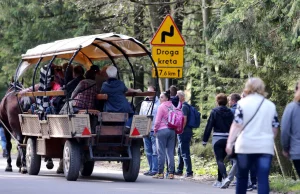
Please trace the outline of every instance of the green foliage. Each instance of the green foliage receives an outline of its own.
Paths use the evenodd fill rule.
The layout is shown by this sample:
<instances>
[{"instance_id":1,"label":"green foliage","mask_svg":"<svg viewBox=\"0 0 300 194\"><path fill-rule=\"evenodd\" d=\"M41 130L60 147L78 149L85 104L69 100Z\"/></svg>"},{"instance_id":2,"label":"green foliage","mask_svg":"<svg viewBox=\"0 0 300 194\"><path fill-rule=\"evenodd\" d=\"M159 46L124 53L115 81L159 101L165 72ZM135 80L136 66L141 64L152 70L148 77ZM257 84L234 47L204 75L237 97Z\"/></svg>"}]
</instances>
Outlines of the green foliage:
<instances>
[{"instance_id":1,"label":"green foliage","mask_svg":"<svg viewBox=\"0 0 300 194\"><path fill-rule=\"evenodd\" d=\"M300 182L290 179L289 178L285 179L281 176L279 175L275 175L270 177L270 189L277 192L283 193L292 192L298 194L300 193Z\"/></svg>"}]
</instances>

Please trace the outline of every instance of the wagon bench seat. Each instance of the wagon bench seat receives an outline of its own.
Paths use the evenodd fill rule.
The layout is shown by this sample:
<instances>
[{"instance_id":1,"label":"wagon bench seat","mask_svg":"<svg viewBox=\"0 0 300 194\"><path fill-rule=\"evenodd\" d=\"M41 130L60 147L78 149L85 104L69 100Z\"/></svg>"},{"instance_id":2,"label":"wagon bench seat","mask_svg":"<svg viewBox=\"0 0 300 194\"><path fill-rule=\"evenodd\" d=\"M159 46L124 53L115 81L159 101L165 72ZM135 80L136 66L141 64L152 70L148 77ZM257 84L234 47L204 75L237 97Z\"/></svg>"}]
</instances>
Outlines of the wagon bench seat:
<instances>
[{"instance_id":1,"label":"wagon bench seat","mask_svg":"<svg viewBox=\"0 0 300 194\"><path fill-rule=\"evenodd\" d=\"M27 96L31 97L46 96L64 96L66 95L66 91L62 90L59 90L55 91L36 91L32 92L18 93L18 97ZM155 92L151 92L147 91L148 92L140 92L136 93L128 92L125 94L127 97L142 97L151 96L155 96ZM97 94L96 99L99 100L107 100L108 97L107 94Z\"/></svg>"}]
</instances>

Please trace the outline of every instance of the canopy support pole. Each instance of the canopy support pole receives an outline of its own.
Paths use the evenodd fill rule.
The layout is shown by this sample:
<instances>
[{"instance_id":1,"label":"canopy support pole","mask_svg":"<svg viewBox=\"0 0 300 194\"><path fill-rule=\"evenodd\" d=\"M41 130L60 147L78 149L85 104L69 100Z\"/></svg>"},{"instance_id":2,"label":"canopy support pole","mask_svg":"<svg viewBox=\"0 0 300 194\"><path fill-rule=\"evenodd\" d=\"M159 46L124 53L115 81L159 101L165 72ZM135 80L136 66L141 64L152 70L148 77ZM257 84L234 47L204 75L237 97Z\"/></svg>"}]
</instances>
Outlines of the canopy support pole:
<instances>
[{"instance_id":1,"label":"canopy support pole","mask_svg":"<svg viewBox=\"0 0 300 194\"><path fill-rule=\"evenodd\" d=\"M40 64L43 59L43 57L41 57L35 66L34 71L32 83L32 86L33 90L32 90L34 93L35 89L35 79L37 70Z\"/></svg>"},{"instance_id":2,"label":"canopy support pole","mask_svg":"<svg viewBox=\"0 0 300 194\"><path fill-rule=\"evenodd\" d=\"M107 50L106 50L102 47L94 43L92 43L92 45L98 48L104 52L109 58L112 62L114 66L118 69L118 68L113 58L108 52ZM118 76L118 79L120 79L119 71L117 72Z\"/></svg>"},{"instance_id":3,"label":"canopy support pole","mask_svg":"<svg viewBox=\"0 0 300 194\"><path fill-rule=\"evenodd\" d=\"M112 42L98 38L96 39L107 43L113 46L119 50L123 55L129 64L131 68L133 76L133 82L134 82L133 87L135 90L136 84L136 80L134 72L134 69L132 64L129 59L128 55L124 52L124 50L117 45ZM131 103L132 106L133 104L133 102L134 96L132 96Z\"/></svg>"},{"instance_id":4,"label":"canopy support pole","mask_svg":"<svg viewBox=\"0 0 300 194\"><path fill-rule=\"evenodd\" d=\"M21 60L18 65L15 73L14 80L14 88L16 92L16 88L17 76L22 63L23 63L23 60Z\"/></svg>"},{"instance_id":5,"label":"canopy support pole","mask_svg":"<svg viewBox=\"0 0 300 194\"><path fill-rule=\"evenodd\" d=\"M135 43L143 49L148 55L151 60L153 65L155 69L156 79L156 85L155 83L156 91L156 96L158 95L159 82L158 81L159 77L158 76L158 72L156 64L153 58L152 59L152 55L151 52L148 51L146 47L142 44L133 40L134 39L128 39L131 41ZM153 99L153 105L151 109L151 116L153 111L155 101L156 99L156 98L155 96Z\"/></svg>"},{"instance_id":6,"label":"canopy support pole","mask_svg":"<svg viewBox=\"0 0 300 194\"><path fill-rule=\"evenodd\" d=\"M65 75L65 82L67 85L66 81L67 83L66 74L68 70L70 65L76 56L80 51L82 48L80 44L80 46L73 55L71 59L69 60L68 65L66 69L65 73L64 77ZM66 95L67 110L67 114L69 114L69 101L68 92Z\"/></svg>"}]
</instances>

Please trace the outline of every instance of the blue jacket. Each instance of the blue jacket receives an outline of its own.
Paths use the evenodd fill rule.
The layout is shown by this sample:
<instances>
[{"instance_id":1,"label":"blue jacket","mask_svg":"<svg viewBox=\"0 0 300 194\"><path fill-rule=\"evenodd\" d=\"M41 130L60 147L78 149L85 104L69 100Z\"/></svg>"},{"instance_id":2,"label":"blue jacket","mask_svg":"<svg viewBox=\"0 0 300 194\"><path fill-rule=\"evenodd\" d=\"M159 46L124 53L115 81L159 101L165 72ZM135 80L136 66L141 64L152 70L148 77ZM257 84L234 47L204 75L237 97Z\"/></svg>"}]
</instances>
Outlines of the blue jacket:
<instances>
[{"instance_id":1,"label":"blue jacket","mask_svg":"<svg viewBox=\"0 0 300 194\"><path fill-rule=\"evenodd\" d=\"M235 104L230 108L234 116L235 112L236 108L237 110L237 104Z\"/></svg>"},{"instance_id":2,"label":"blue jacket","mask_svg":"<svg viewBox=\"0 0 300 194\"><path fill-rule=\"evenodd\" d=\"M128 90L128 89L123 82L114 78L111 78L104 82L101 89L101 93L104 93L108 95L108 100L105 102L104 107L104 112L116 112L133 113L133 111L130 106L130 105L125 96L125 94Z\"/></svg>"}]
</instances>

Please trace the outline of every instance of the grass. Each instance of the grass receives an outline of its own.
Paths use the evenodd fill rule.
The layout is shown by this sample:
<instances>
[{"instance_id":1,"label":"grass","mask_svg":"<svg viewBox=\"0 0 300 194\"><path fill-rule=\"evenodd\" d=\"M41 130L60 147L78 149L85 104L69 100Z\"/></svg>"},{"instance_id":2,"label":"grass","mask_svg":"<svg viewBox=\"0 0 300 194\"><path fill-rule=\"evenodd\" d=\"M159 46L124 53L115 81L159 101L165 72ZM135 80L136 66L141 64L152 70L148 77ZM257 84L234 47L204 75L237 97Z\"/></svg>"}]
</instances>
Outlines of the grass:
<instances>
[{"instance_id":1,"label":"grass","mask_svg":"<svg viewBox=\"0 0 300 194\"><path fill-rule=\"evenodd\" d=\"M281 193L291 193L300 194L300 181L296 181L292 179L288 178L284 178L280 175L274 175L270 176L270 187L272 191L275 191Z\"/></svg>"}]
</instances>

